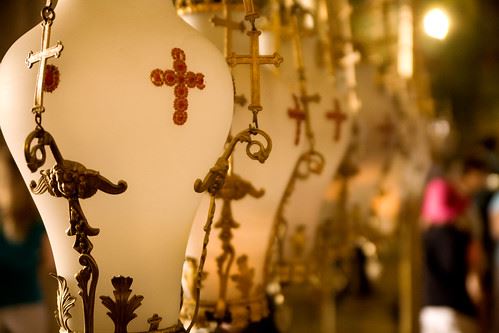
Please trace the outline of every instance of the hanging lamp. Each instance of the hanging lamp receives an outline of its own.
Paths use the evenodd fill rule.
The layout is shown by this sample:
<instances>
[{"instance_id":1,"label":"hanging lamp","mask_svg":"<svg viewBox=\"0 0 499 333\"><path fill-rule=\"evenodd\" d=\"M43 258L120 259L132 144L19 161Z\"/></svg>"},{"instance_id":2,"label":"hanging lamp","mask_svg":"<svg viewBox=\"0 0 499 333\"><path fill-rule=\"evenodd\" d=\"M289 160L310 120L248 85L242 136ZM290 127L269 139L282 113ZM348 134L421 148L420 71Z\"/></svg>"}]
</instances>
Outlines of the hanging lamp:
<instances>
[{"instance_id":1,"label":"hanging lamp","mask_svg":"<svg viewBox=\"0 0 499 333\"><path fill-rule=\"evenodd\" d=\"M137 1L125 0L119 2L94 0L59 0L56 10L48 0L42 12L43 47L40 52L41 26L35 27L18 40L7 53L0 66L0 125L10 150L26 182L35 193L33 197L45 224L55 258L59 284L57 318L61 332L118 332L171 332L184 331L178 322L182 265L191 222L201 198L193 189L194 180L211 167L224 143L232 116L233 92L230 74L224 58L213 45L178 18L172 3L164 0Z\"/></svg>"}]
</instances>

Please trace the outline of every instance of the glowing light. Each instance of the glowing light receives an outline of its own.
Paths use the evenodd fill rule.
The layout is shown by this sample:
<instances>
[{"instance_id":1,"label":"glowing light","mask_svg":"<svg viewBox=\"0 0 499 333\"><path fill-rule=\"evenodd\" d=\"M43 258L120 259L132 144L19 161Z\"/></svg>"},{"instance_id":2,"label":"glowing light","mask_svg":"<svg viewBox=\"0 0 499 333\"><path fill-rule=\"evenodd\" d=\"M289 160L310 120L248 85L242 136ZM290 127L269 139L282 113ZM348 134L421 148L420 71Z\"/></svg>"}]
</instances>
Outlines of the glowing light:
<instances>
[{"instance_id":1,"label":"glowing light","mask_svg":"<svg viewBox=\"0 0 499 333\"><path fill-rule=\"evenodd\" d=\"M413 73L413 17L411 7L408 5L404 5L400 8L399 21L399 27L398 48L398 72L401 77L408 79L412 77Z\"/></svg>"},{"instance_id":2,"label":"glowing light","mask_svg":"<svg viewBox=\"0 0 499 333\"><path fill-rule=\"evenodd\" d=\"M435 8L428 11L425 15L423 21L424 30L427 35L431 37L439 40L443 40L447 36L449 29L450 24L450 20L448 14L443 10L439 8Z\"/></svg>"}]
</instances>

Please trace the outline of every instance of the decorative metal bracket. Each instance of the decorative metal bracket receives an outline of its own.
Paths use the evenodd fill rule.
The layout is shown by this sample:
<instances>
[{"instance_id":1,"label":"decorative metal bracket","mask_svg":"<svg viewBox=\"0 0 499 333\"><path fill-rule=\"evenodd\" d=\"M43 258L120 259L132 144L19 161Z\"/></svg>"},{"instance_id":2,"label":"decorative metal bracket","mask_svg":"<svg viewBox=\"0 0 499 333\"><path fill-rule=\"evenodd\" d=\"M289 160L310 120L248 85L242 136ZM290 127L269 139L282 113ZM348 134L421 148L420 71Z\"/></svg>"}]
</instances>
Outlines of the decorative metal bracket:
<instances>
[{"instance_id":1,"label":"decorative metal bracket","mask_svg":"<svg viewBox=\"0 0 499 333\"><path fill-rule=\"evenodd\" d=\"M246 143L246 152L249 158L264 163L270 154L272 147L272 142L270 136L262 130L251 127L239 133L228 143L224 152L219 158L215 164L210 170L203 180L199 179L195 180L194 189L197 193L207 192L214 196L216 196L219 190L223 187L227 173L229 169L229 159L238 143ZM258 135L260 135L265 139L265 144L253 138L253 137Z\"/></svg>"},{"instance_id":2,"label":"decorative metal bracket","mask_svg":"<svg viewBox=\"0 0 499 333\"><path fill-rule=\"evenodd\" d=\"M307 151L300 156L296 162L292 173L289 179L283 195L280 200L276 214L274 218L274 222L266 253L264 265L264 281L267 282L271 280L271 267L275 264L280 265L284 265L284 243L286 236L288 223L285 214L285 209L289 199L293 193L298 180L306 180L313 174L321 174L324 167L325 161L323 155L316 151Z\"/></svg>"},{"instance_id":3,"label":"decorative metal bracket","mask_svg":"<svg viewBox=\"0 0 499 333\"><path fill-rule=\"evenodd\" d=\"M67 285L67 281L63 277L52 274L50 275L58 281L57 299L56 310L54 311L56 320L59 326L59 333L74 333L69 327L69 321L72 317L70 313L71 308L75 306L76 299L70 294L69 289Z\"/></svg>"},{"instance_id":4,"label":"decorative metal bracket","mask_svg":"<svg viewBox=\"0 0 499 333\"><path fill-rule=\"evenodd\" d=\"M220 229L219 237L222 242L222 252L216 259L218 269L217 271L219 279L219 293L218 300L215 311L215 319L222 321L226 317L227 309L227 291L230 273L236 254L236 250L232 243L233 234L232 230L238 228L239 224L235 220L232 213L232 200L240 200L249 195L255 198L261 198L265 193L264 189L256 190L251 183L234 174L227 175L227 177L224 185L215 197L223 200L222 208L220 218L214 227ZM240 278L237 284L242 287L244 299L248 298L251 286L245 287L247 284L243 283L249 278ZM241 257L248 257L243 255L236 260L240 261ZM234 276L230 277L234 280Z\"/></svg>"},{"instance_id":5,"label":"decorative metal bracket","mask_svg":"<svg viewBox=\"0 0 499 333\"><path fill-rule=\"evenodd\" d=\"M109 296L100 296L103 305L110 310L107 314L113 320L115 327L115 333L127 333L127 327L130 321L131 321L138 316L134 312L141 304L144 297L135 295L130 297L132 291L130 288L133 281L132 277L125 277L120 276L116 277L113 277L111 281L114 288L113 294L116 300L112 300Z\"/></svg>"},{"instance_id":6,"label":"decorative metal bracket","mask_svg":"<svg viewBox=\"0 0 499 333\"><path fill-rule=\"evenodd\" d=\"M205 235L203 241L203 247L197 274L196 289L196 303L192 320L187 330L189 333L196 322L199 310L201 284L204 276L203 270L207 255L207 249L216 207L215 199L224 186L229 169L229 160L235 148L238 143L246 143L246 152L249 158L264 163L269 156L272 149L272 141L269 135L262 130L250 126L249 128L239 133L228 142L224 152L218 159L214 166L210 170L203 180L197 179L194 184L194 190L198 193L208 192L210 195L210 202L207 219L204 227ZM265 141L265 144L252 137L261 135Z\"/></svg>"},{"instance_id":7,"label":"decorative metal bracket","mask_svg":"<svg viewBox=\"0 0 499 333\"><path fill-rule=\"evenodd\" d=\"M56 162L55 166L50 169L42 170L38 184L33 180L30 185L32 192L39 195L46 192L55 197L62 197L68 200L70 216L70 225L66 232L70 236L75 236L75 242L73 247L80 255L79 262L83 267L75 276L80 290L79 294L82 298L84 313L84 333L93 333L94 329L93 321L94 317L95 294L99 275L97 263L91 254L93 247L89 237L98 235L99 229L90 226L83 212L79 199L91 198L99 190L111 194L122 194L127 188L126 182L120 180L116 186L96 171L88 169L78 162L63 159L55 141L50 133L44 130L41 126L37 126L26 138L24 150L27 163L30 170L34 173L45 164L46 158L45 146L49 146Z\"/></svg>"}]
</instances>

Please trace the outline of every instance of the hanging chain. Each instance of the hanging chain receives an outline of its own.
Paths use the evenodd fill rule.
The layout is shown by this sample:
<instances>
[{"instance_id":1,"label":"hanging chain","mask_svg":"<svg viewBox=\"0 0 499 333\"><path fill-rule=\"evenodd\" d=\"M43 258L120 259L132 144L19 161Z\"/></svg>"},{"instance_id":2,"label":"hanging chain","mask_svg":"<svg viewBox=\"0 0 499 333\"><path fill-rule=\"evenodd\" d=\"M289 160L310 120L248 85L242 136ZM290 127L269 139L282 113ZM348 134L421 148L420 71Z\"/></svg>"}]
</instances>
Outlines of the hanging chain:
<instances>
[{"instance_id":1,"label":"hanging chain","mask_svg":"<svg viewBox=\"0 0 499 333\"><path fill-rule=\"evenodd\" d=\"M193 316L191 322L186 330L187 333L191 333L190 332L196 323L199 311L200 303L200 298L203 276L204 278L204 266L207 256L208 252L207 248L209 243L210 235L216 209L215 196L210 196L210 202L207 219L203 229L205 233L203 241L203 246L199 264L197 274L196 280L195 301L195 307Z\"/></svg>"}]
</instances>

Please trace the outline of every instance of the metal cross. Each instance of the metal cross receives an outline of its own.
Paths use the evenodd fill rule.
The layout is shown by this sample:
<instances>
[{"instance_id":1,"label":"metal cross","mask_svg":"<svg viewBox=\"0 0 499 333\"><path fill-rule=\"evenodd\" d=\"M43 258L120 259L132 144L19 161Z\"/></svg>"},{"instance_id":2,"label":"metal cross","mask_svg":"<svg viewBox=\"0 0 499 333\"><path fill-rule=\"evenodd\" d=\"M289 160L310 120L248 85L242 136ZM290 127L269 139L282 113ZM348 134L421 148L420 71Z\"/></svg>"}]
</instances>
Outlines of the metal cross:
<instances>
[{"instance_id":1,"label":"metal cross","mask_svg":"<svg viewBox=\"0 0 499 333\"><path fill-rule=\"evenodd\" d=\"M224 27L225 32L224 43L224 54L226 58L232 53L232 33L235 29L242 33L246 30L245 26L243 21L235 22L237 21L232 20L232 13L227 2L229 0L222 0L223 10L223 17L219 17L218 15L214 15L211 19L211 21L215 27Z\"/></svg>"},{"instance_id":2,"label":"metal cross","mask_svg":"<svg viewBox=\"0 0 499 333\"><path fill-rule=\"evenodd\" d=\"M43 97L44 92L43 90L47 60L50 58L59 58L63 49L63 45L59 40L54 47L49 47L50 43L50 39L51 27L55 14L50 6L46 6L42 12L42 16L44 17L44 21L42 24L43 29L42 40L42 47L40 51L36 53L30 51L25 61L29 69L32 68L33 65L38 62L40 63L37 77L37 81L35 91L34 105L31 111L38 114L44 112Z\"/></svg>"},{"instance_id":3,"label":"metal cross","mask_svg":"<svg viewBox=\"0 0 499 333\"><path fill-rule=\"evenodd\" d=\"M240 55L233 52L227 58L227 63L232 67L242 64L250 65L251 71L250 75L251 81L251 102L247 108L253 113L253 122L257 128L258 126L258 120L257 115L263 108L260 102L260 66L262 65L271 64L277 67L282 63L283 59L280 55L275 52L273 55L260 55L259 44L259 37L262 31L256 30L255 21L259 16L254 10L254 8L252 0L245 0L246 15L245 19L251 23L251 30L246 33L250 38L250 46L251 52L247 55Z\"/></svg>"},{"instance_id":4,"label":"metal cross","mask_svg":"<svg viewBox=\"0 0 499 333\"><path fill-rule=\"evenodd\" d=\"M334 99L334 111L330 111L326 113L326 118L333 121L335 124L333 139L336 142L340 140L341 136L341 126L343 122L347 120L347 114L343 112L340 106L338 99Z\"/></svg>"},{"instance_id":5,"label":"metal cross","mask_svg":"<svg viewBox=\"0 0 499 333\"><path fill-rule=\"evenodd\" d=\"M301 125L306 119L307 115L305 111L301 108L300 102L298 98L294 93L293 95L294 104L295 104L294 108L289 108L288 111L288 116L291 118L296 120L296 126L295 145L298 145L300 141L301 131Z\"/></svg>"},{"instance_id":6,"label":"metal cross","mask_svg":"<svg viewBox=\"0 0 499 333\"><path fill-rule=\"evenodd\" d=\"M291 21L291 28L292 38L295 60L296 69L298 76L299 87L301 104L303 105L303 110L305 114L305 125L306 135L312 148L315 144L315 138L312 129L310 119L310 111L309 103L320 103L320 95L317 94L309 95L307 88L307 81L303 56L303 50L301 42L301 30L299 22L299 18L303 13L303 9L298 5L296 4L292 6L290 15Z\"/></svg>"},{"instance_id":7,"label":"metal cross","mask_svg":"<svg viewBox=\"0 0 499 333\"><path fill-rule=\"evenodd\" d=\"M235 22L237 21L232 20L232 12L227 0L222 0L223 10L223 17L219 17L218 15L214 15L211 19L211 21L215 27L224 27L224 56L227 58L232 52L233 35L232 33L235 29L242 33L246 30L246 28L243 21ZM240 105L242 108L246 103L246 97L242 94L240 95L234 95L234 103ZM233 91L236 91L235 86Z\"/></svg>"}]
</instances>

